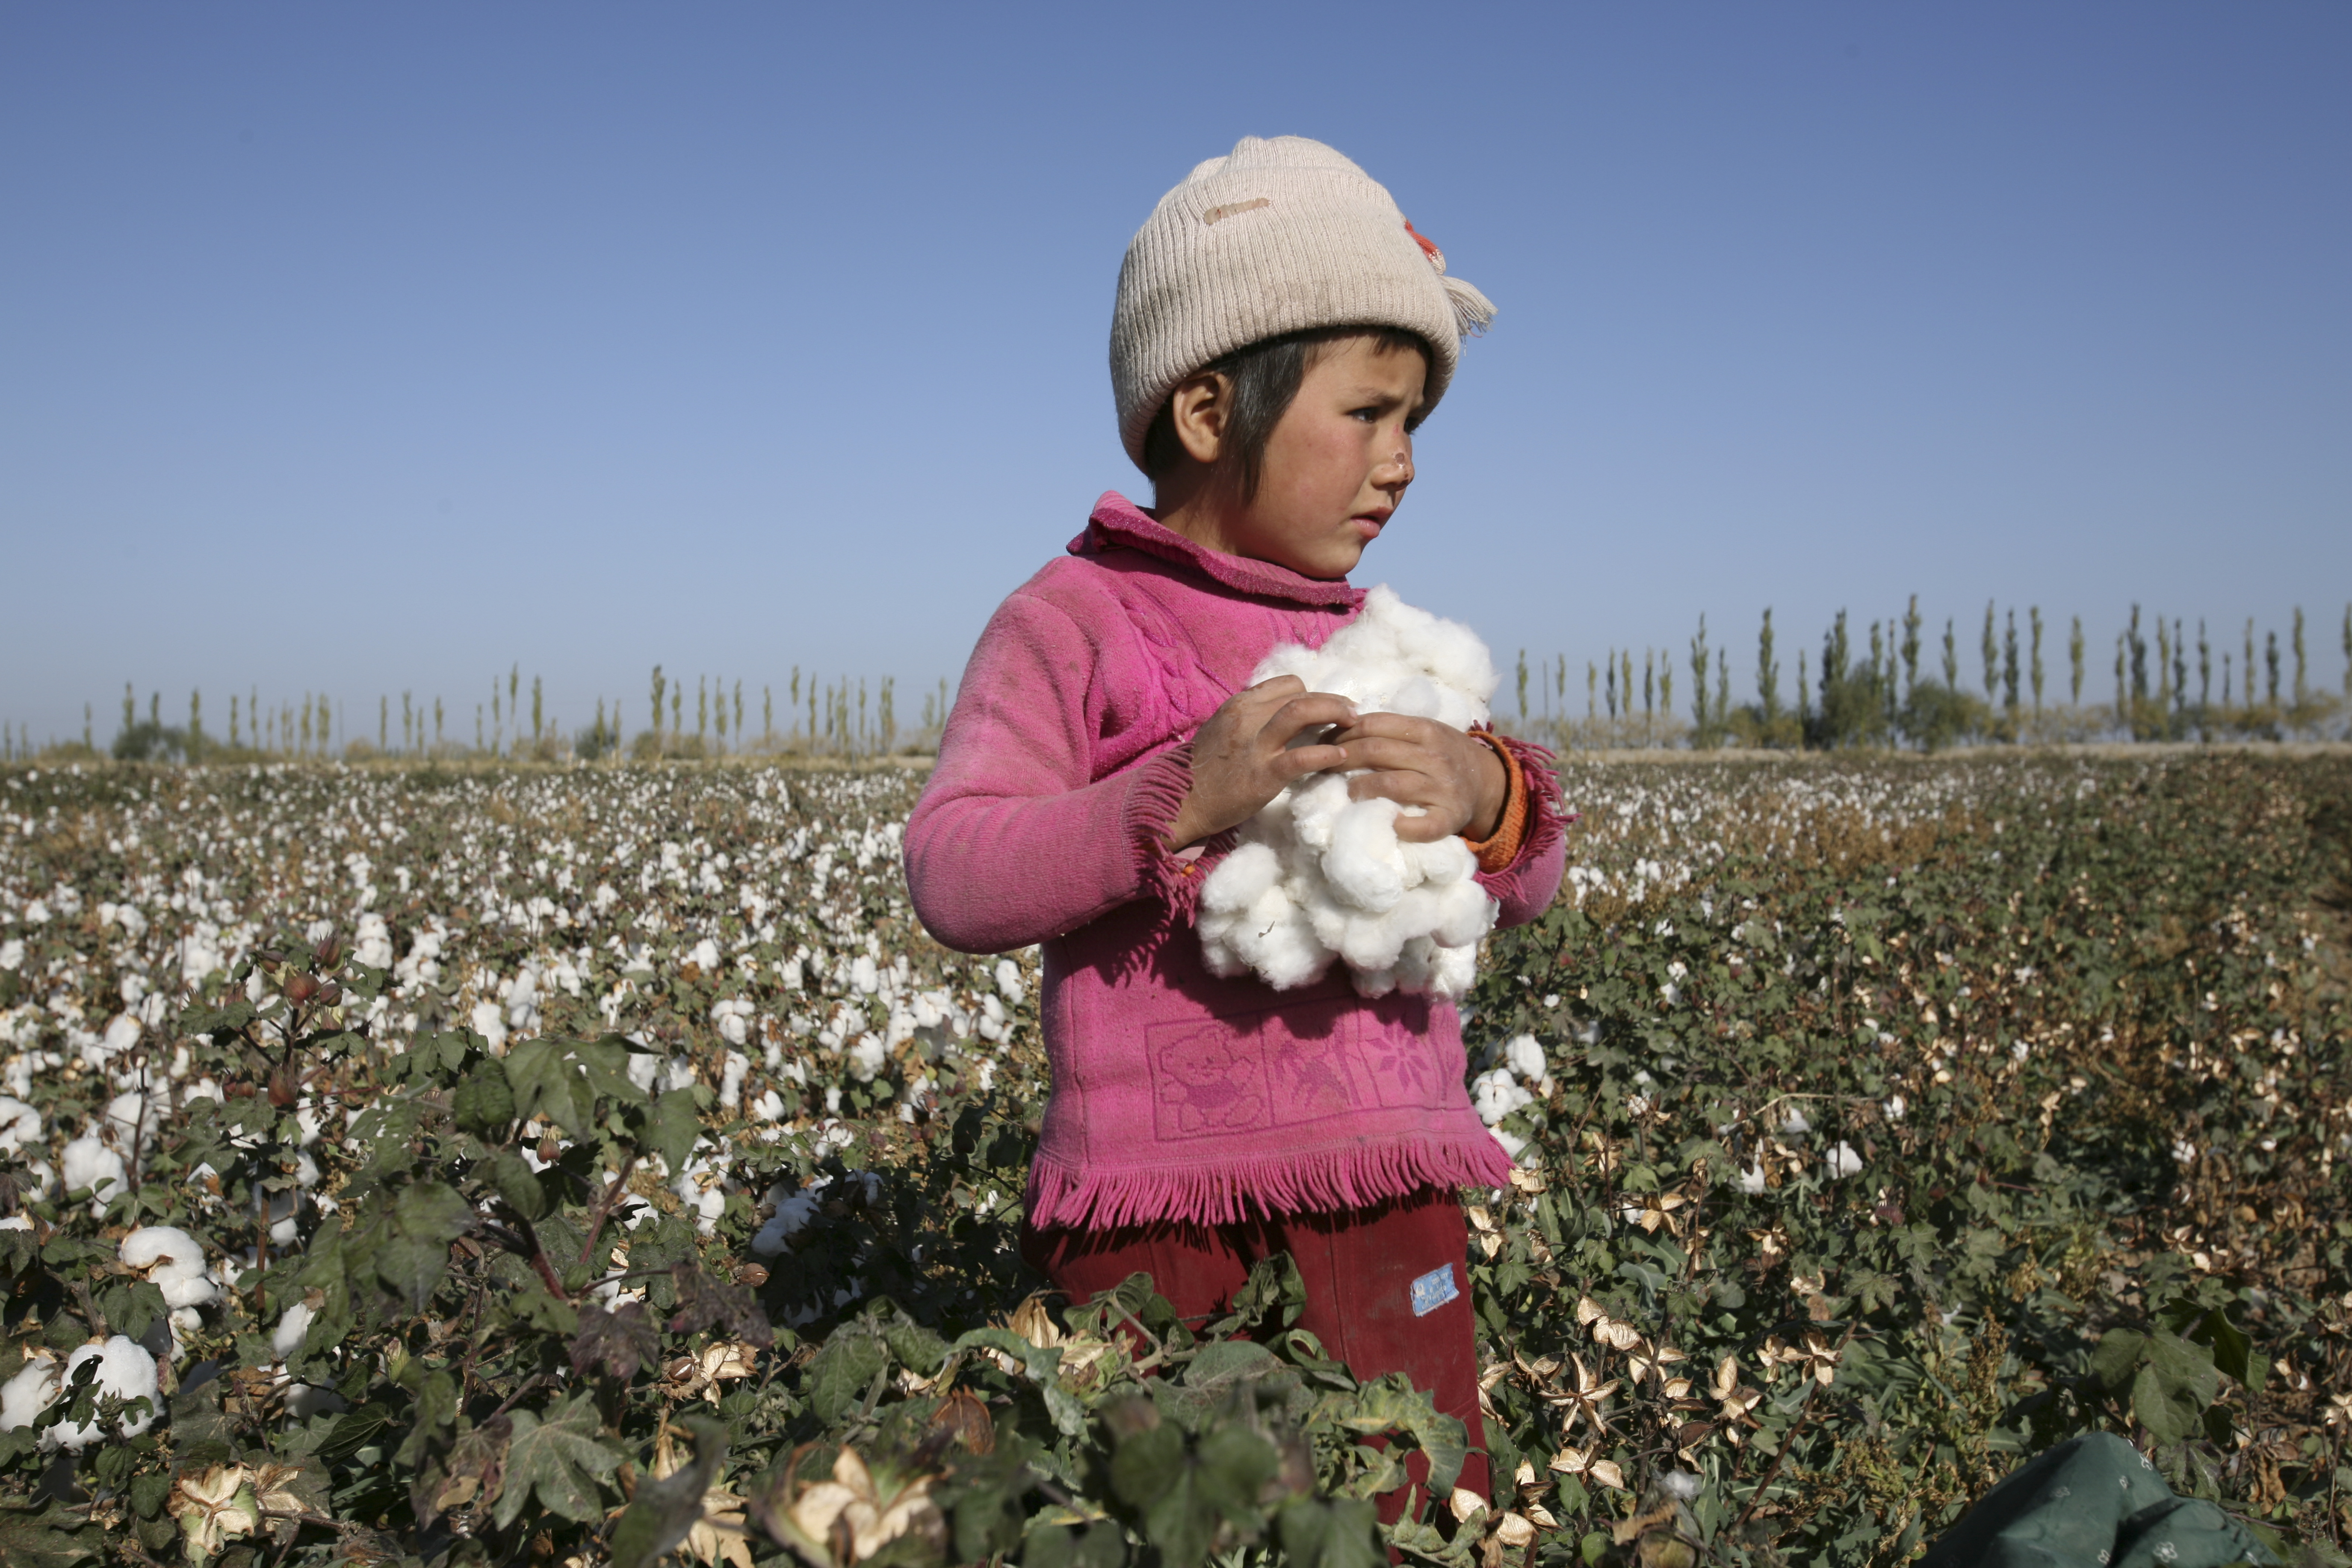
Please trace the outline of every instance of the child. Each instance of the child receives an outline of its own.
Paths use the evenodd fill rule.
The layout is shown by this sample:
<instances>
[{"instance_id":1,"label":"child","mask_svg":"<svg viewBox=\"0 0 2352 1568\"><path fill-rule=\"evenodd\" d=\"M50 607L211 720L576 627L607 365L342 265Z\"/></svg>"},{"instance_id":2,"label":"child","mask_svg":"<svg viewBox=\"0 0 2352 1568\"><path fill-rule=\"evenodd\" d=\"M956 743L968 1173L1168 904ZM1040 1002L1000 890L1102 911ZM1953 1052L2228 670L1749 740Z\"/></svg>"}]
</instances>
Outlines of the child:
<instances>
[{"instance_id":1,"label":"child","mask_svg":"<svg viewBox=\"0 0 2352 1568\"><path fill-rule=\"evenodd\" d=\"M1129 246L1118 282L1110 359L1122 440L1154 485L1151 510L1106 493L1081 535L997 609L974 651L905 846L917 911L939 941L969 952L1044 945L1040 1012L1054 1083L1029 1183L1024 1255L1078 1301L1142 1269L1188 1321L1215 1313L1259 1258L1288 1250L1309 1290L1305 1325L1361 1379L1402 1369L1483 1445L1460 1186L1502 1184L1510 1163L1469 1105L1458 1017L1451 1002L1422 994L1357 995L1343 967L1292 991L1208 973L1192 918L1201 886L1238 826L1305 773L1362 770L1351 791L1423 808L1397 823L1403 838L1465 835L1503 925L1529 921L1552 900L1562 871L1561 822L1539 751L1399 714L1364 714L1290 678L1242 688L1277 643L1318 647L1356 613L1363 595L1346 576L1390 521L1412 479L1412 435L1455 372L1461 334L1493 314L1377 184L1331 148L1290 137L1244 140L1168 194ZM1485 1492L1486 1462L1475 1451L1459 1484Z\"/></svg>"}]
</instances>

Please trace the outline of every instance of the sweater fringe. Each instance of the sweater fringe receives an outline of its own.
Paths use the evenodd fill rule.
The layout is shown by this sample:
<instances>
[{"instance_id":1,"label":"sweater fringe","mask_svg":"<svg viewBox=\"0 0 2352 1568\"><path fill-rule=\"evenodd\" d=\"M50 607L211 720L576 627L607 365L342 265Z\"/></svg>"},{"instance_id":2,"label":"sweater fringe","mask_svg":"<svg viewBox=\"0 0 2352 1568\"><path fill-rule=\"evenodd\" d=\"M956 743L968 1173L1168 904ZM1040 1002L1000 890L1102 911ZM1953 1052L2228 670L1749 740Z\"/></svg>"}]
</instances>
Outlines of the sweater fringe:
<instances>
[{"instance_id":1,"label":"sweater fringe","mask_svg":"<svg viewBox=\"0 0 2352 1568\"><path fill-rule=\"evenodd\" d=\"M1263 1154L1189 1166L1079 1172L1042 1155L1034 1161L1028 1183L1027 1216L1037 1228L1107 1229L1160 1221L1218 1225L1244 1222L1255 1215L1350 1210L1429 1187L1499 1186L1507 1183L1513 1162L1494 1139L1483 1134L1468 1142L1423 1140L1303 1153Z\"/></svg>"},{"instance_id":2,"label":"sweater fringe","mask_svg":"<svg viewBox=\"0 0 2352 1568\"><path fill-rule=\"evenodd\" d=\"M1160 918L1153 923L1156 932L1189 929L1195 921L1202 890L1211 873L1236 842L1235 831L1228 828L1202 842L1192 856L1171 852L1165 846L1166 837L1192 788L1191 750L1189 742L1153 757L1139 770L1127 807L1128 832L1135 852L1139 894L1160 905Z\"/></svg>"},{"instance_id":3,"label":"sweater fringe","mask_svg":"<svg viewBox=\"0 0 2352 1568\"><path fill-rule=\"evenodd\" d=\"M1479 872L1475 879L1491 890L1495 884L1514 875L1517 868L1534 862L1563 841L1567 826L1579 820L1579 814L1566 812L1559 788L1550 765L1556 759L1553 752L1523 739L1495 733L1492 740L1511 752L1518 763L1526 784L1530 815L1517 856L1512 866L1496 872Z\"/></svg>"}]
</instances>

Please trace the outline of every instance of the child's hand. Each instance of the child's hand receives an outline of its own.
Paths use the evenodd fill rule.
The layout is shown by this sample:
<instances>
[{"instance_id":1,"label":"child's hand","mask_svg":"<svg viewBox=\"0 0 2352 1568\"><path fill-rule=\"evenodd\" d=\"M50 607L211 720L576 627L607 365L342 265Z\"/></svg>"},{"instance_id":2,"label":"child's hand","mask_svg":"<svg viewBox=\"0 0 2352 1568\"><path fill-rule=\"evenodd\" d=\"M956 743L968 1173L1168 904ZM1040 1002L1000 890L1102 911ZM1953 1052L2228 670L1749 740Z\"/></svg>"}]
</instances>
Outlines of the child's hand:
<instances>
[{"instance_id":1,"label":"child's hand","mask_svg":"<svg viewBox=\"0 0 2352 1568\"><path fill-rule=\"evenodd\" d=\"M1345 761L1325 765L1343 771L1370 770L1350 781L1350 795L1357 799L1383 797L1424 809L1423 816L1399 816L1394 827L1401 842L1431 842L1460 833L1483 840L1496 830L1507 800L1508 773L1492 746L1437 721L1390 713L1372 713L1333 739Z\"/></svg>"},{"instance_id":2,"label":"child's hand","mask_svg":"<svg viewBox=\"0 0 2352 1568\"><path fill-rule=\"evenodd\" d=\"M1299 776L1340 766L1345 755L1337 744L1312 744L1289 749L1288 742L1303 731L1323 726L1355 724L1357 718L1352 703L1335 695L1308 693L1299 679L1286 675L1235 693L1202 725L1192 745L1192 788L1165 836L1170 849L1181 849L1247 820Z\"/></svg>"}]
</instances>

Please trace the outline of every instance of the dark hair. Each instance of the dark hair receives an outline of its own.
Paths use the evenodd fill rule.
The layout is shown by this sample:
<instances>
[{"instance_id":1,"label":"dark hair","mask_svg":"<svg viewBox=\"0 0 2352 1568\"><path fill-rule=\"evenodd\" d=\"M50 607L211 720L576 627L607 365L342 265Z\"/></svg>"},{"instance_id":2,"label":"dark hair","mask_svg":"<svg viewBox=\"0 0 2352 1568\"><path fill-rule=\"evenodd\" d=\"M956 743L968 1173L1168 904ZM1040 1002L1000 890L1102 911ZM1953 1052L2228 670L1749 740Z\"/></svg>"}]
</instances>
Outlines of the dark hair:
<instances>
[{"instance_id":1,"label":"dark hair","mask_svg":"<svg viewBox=\"0 0 2352 1568\"><path fill-rule=\"evenodd\" d=\"M1220 479L1244 503L1254 498L1261 479L1265 447L1271 434L1296 397L1307 372L1330 342L1359 336L1370 336L1381 353L1417 351L1428 364L1435 361L1425 341L1416 332L1395 327L1342 326L1310 329L1265 339L1232 352L1202 368L1226 375L1232 387L1232 409L1216 468ZM1145 472L1157 485L1185 456L1175 435L1171 403L1163 403L1147 430L1144 442Z\"/></svg>"}]
</instances>

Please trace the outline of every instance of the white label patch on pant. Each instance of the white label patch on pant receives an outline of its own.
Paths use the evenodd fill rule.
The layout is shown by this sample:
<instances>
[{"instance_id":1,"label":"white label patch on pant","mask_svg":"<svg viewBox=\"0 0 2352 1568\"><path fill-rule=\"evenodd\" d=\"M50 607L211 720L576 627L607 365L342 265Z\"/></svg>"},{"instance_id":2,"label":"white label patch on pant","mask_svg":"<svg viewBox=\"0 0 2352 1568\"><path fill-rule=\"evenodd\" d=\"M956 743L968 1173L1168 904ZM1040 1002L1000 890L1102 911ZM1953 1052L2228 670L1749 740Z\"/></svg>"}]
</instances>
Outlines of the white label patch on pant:
<instances>
[{"instance_id":1,"label":"white label patch on pant","mask_svg":"<svg viewBox=\"0 0 2352 1568\"><path fill-rule=\"evenodd\" d=\"M1414 1316L1423 1316L1456 1299L1460 1293L1455 1282L1454 1268L1449 1263L1413 1279L1410 1286L1410 1297Z\"/></svg>"}]
</instances>

